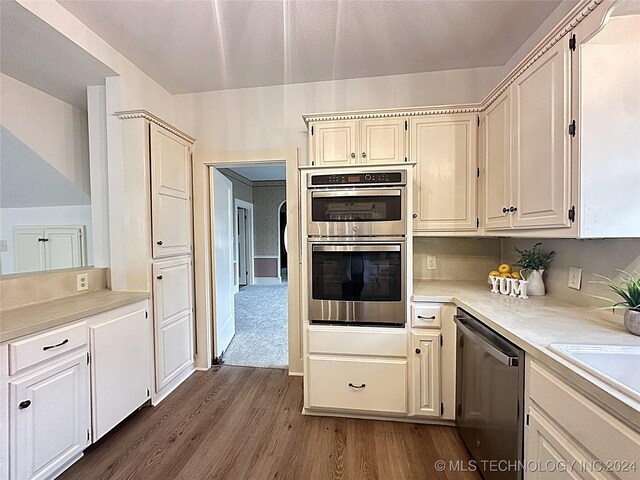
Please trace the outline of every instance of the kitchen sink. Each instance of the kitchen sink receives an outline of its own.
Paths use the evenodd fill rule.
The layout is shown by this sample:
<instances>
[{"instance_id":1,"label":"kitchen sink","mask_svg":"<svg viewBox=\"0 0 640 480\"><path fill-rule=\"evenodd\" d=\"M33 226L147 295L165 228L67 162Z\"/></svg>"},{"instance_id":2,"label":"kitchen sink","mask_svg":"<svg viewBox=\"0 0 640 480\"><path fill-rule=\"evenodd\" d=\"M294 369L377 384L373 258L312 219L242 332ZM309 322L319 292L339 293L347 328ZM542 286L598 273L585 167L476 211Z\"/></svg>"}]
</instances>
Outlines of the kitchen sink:
<instances>
[{"instance_id":1,"label":"kitchen sink","mask_svg":"<svg viewBox=\"0 0 640 480\"><path fill-rule=\"evenodd\" d=\"M549 348L579 367L587 371L612 387L639 402L640 402L640 346L589 345L567 344L552 344Z\"/></svg>"}]
</instances>

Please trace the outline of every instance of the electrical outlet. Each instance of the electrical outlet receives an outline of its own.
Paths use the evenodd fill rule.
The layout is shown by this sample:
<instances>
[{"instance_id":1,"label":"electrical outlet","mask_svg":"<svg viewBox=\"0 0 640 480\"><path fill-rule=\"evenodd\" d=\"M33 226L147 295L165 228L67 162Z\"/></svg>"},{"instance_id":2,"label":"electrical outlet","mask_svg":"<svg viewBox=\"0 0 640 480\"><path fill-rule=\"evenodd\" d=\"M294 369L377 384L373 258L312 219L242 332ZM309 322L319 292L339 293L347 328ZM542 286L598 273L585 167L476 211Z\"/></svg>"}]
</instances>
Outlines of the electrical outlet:
<instances>
[{"instance_id":1,"label":"electrical outlet","mask_svg":"<svg viewBox=\"0 0 640 480\"><path fill-rule=\"evenodd\" d=\"M88 290L89 285L88 278L88 274L86 273L82 273L77 275L77 291L81 291Z\"/></svg>"},{"instance_id":2,"label":"electrical outlet","mask_svg":"<svg viewBox=\"0 0 640 480\"><path fill-rule=\"evenodd\" d=\"M573 289L580 290L581 288L582 269L575 267L569 267L568 287Z\"/></svg>"},{"instance_id":3,"label":"electrical outlet","mask_svg":"<svg viewBox=\"0 0 640 480\"><path fill-rule=\"evenodd\" d=\"M427 269L430 270L434 270L437 268L436 257L434 256L427 256Z\"/></svg>"}]
</instances>

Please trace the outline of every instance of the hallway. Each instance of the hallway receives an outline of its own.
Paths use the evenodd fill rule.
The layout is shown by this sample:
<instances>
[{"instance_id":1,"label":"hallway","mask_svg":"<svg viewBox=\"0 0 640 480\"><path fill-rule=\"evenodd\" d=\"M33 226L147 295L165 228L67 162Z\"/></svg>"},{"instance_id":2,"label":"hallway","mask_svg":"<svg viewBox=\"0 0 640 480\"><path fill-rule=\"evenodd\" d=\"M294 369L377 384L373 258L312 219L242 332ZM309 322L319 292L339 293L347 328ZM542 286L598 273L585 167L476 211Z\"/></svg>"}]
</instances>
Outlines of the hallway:
<instances>
[{"instance_id":1,"label":"hallway","mask_svg":"<svg viewBox=\"0 0 640 480\"><path fill-rule=\"evenodd\" d=\"M235 297L236 333L223 357L223 363L227 365L281 368L287 368L288 362L287 283L276 285L251 285L241 288Z\"/></svg>"}]
</instances>

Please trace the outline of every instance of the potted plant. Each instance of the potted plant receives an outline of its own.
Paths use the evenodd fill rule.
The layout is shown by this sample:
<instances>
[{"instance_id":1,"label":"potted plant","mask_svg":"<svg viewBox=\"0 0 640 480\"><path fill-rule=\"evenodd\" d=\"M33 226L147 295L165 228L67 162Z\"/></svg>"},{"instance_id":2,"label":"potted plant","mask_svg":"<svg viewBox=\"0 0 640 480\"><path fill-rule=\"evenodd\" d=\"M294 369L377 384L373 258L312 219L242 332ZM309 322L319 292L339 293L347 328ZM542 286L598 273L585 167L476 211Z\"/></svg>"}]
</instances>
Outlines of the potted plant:
<instances>
[{"instance_id":1,"label":"potted plant","mask_svg":"<svg viewBox=\"0 0 640 480\"><path fill-rule=\"evenodd\" d=\"M542 243L538 242L530 249L519 250L516 246L515 251L521 256L515 264L522 268L521 274L528 281L527 294L535 296L545 295L546 291L542 275L549 265L556 254L554 251L547 251L540 248Z\"/></svg>"},{"instance_id":2,"label":"potted plant","mask_svg":"<svg viewBox=\"0 0 640 480\"><path fill-rule=\"evenodd\" d=\"M594 274L602 280L593 282L603 284L613 292L619 296L621 300L616 302L614 299L592 295L596 298L608 301L611 304L607 307L603 307L603 309L625 309L624 316L624 323L627 330L631 333L636 335L640 335L640 275L637 271L631 274L621 270L618 270L622 275L619 283L605 276Z\"/></svg>"}]
</instances>

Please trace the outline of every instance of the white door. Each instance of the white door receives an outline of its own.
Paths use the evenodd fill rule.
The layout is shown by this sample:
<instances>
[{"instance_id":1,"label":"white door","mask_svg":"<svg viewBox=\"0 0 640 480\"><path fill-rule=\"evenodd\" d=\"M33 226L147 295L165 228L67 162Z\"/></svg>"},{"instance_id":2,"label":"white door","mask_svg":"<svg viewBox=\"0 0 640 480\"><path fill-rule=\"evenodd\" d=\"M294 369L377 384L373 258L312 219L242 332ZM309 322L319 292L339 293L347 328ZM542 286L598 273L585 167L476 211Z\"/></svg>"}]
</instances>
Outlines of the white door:
<instances>
[{"instance_id":1,"label":"white door","mask_svg":"<svg viewBox=\"0 0 640 480\"><path fill-rule=\"evenodd\" d=\"M210 168L210 188L213 193L211 197L213 204L211 210L213 212L212 225L214 275L214 303L215 307L214 318L214 358L220 358L230 343L235 333L234 288L233 255L233 198L231 181L214 168Z\"/></svg>"},{"instance_id":2,"label":"white door","mask_svg":"<svg viewBox=\"0 0 640 480\"><path fill-rule=\"evenodd\" d=\"M361 163L369 164L384 163L396 163L405 161L406 151L406 129L405 131L406 121L404 118L384 118L380 119L368 119L360 121L360 142L361 146L359 154Z\"/></svg>"},{"instance_id":3,"label":"white door","mask_svg":"<svg viewBox=\"0 0 640 480\"><path fill-rule=\"evenodd\" d=\"M562 227L571 225L568 216L571 198L571 167L570 163L571 139L568 130L571 115L570 92L571 53L566 42L562 41L548 51L531 67L515 80L512 86L513 129L512 196L514 210L512 224L516 228Z\"/></svg>"},{"instance_id":4,"label":"white door","mask_svg":"<svg viewBox=\"0 0 640 480\"><path fill-rule=\"evenodd\" d=\"M239 285L243 286L247 284L248 271L247 260L247 228L246 230L247 214L246 209L238 207L237 212L238 236L238 273Z\"/></svg>"},{"instance_id":5,"label":"white door","mask_svg":"<svg viewBox=\"0 0 640 480\"><path fill-rule=\"evenodd\" d=\"M187 368L192 368L194 363L194 328L193 301L193 267L191 257L183 257L175 259L155 262L153 266L154 283L153 287L154 301L154 313L156 344L156 388L158 392Z\"/></svg>"},{"instance_id":6,"label":"white door","mask_svg":"<svg viewBox=\"0 0 640 480\"><path fill-rule=\"evenodd\" d=\"M312 134L310 138L311 145L310 150L314 164L323 166L342 165L354 164L359 162L358 155L358 121L337 121L335 122L319 122L312 125Z\"/></svg>"},{"instance_id":7,"label":"white door","mask_svg":"<svg viewBox=\"0 0 640 480\"><path fill-rule=\"evenodd\" d=\"M45 253L43 242L45 237L43 228L39 227L16 227L14 230L14 269L15 273L39 271L46 269Z\"/></svg>"},{"instance_id":8,"label":"white door","mask_svg":"<svg viewBox=\"0 0 640 480\"><path fill-rule=\"evenodd\" d=\"M44 479L81 452L89 444L89 413L90 407L86 353L82 352L64 362L42 369L13 381L9 385L10 432L9 439L11 456L10 461L11 480Z\"/></svg>"},{"instance_id":9,"label":"white door","mask_svg":"<svg viewBox=\"0 0 640 480\"><path fill-rule=\"evenodd\" d=\"M410 120L410 158L417 163L414 179L414 210L415 214L414 231L477 231L477 200L476 196L477 180L477 115L462 115L417 117Z\"/></svg>"},{"instance_id":10,"label":"white door","mask_svg":"<svg viewBox=\"0 0 640 480\"><path fill-rule=\"evenodd\" d=\"M118 424L150 398L151 363L150 358L150 321L145 305L130 313L105 318L89 327L89 337L91 357L91 390L93 437L94 442Z\"/></svg>"},{"instance_id":11,"label":"white door","mask_svg":"<svg viewBox=\"0 0 640 480\"><path fill-rule=\"evenodd\" d=\"M488 230L509 228L512 214L509 209L511 205L510 178L510 167L511 157L510 144L511 140L510 131L510 97L507 90L487 110L483 121L485 170L484 175L485 217L484 227Z\"/></svg>"},{"instance_id":12,"label":"white door","mask_svg":"<svg viewBox=\"0 0 640 480\"><path fill-rule=\"evenodd\" d=\"M411 332L411 339L411 384L412 388L410 414L424 416L441 417L440 372L440 334L436 332L424 333L417 333Z\"/></svg>"},{"instance_id":13,"label":"white door","mask_svg":"<svg viewBox=\"0 0 640 480\"><path fill-rule=\"evenodd\" d=\"M45 235L46 241L43 242L45 251L46 267L47 270L77 267L83 266L84 247L83 249L84 236L83 227L63 227L59 228L53 227L45 229Z\"/></svg>"},{"instance_id":14,"label":"white door","mask_svg":"<svg viewBox=\"0 0 640 480\"><path fill-rule=\"evenodd\" d=\"M151 152L152 214L153 258L191 253L192 232L191 181L192 177L190 144L161 127L151 123Z\"/></svg>"}]
</instances>

